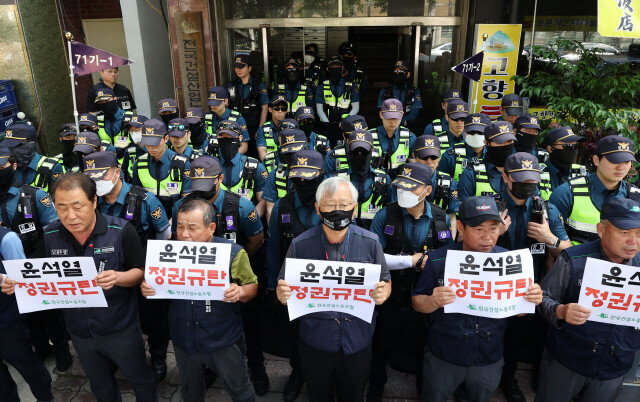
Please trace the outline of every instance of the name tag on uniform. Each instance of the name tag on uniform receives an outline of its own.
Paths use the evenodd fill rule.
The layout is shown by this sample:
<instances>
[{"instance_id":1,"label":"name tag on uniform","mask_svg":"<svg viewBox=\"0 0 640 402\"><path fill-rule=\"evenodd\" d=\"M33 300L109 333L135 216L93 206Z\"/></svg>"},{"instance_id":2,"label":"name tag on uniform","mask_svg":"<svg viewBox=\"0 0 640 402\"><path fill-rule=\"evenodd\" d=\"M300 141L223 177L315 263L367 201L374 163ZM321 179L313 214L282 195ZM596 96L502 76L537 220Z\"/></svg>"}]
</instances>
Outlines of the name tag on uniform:
<instances>
[{"instance_id":1,"label":"name tag on uniform","mask_svg":"<svg viewBox=\"0 0 640 402\"><path fill-rule=\"evenodd\" d=\"M117 143L120 144L128 144L128 138L126 137L120 136L118 137L117 138Z\"/></svg>"},{"instance_id":2,"label":"name tag on uniform","mask_svg":"<svg viewBox=\"0 0 640 402\"><path fill-rule=\"evenodd\" d=\"M18 228L20 232L20 234L23 234L31 232L36 230L36 227L34 222L29 222L27 223L26 223L18 225Z\"/></svg>"},{"instance_id":3,"label":"name tag on uniform","mask_svg":"<svg viewBox=\"0 0 640 402\"><path fill-rule=\"evenodd\" d=\"M224 238L233 242L234 243L236 243L236 233L234 232L230 232L232 233L226 233L224 234Z\"/></svg>"},{"instance_id":4,"label":"name tag on uniform","mask_svg":"<svg viewBox=\"0 0 640 402\"><path fill-rule=\"evenodd\" d=\"M369 204L368 207L368 212L371 213L376 213L381 209L377 206L372 204Z\"/></svg>"},{"instance_id":5,"label":"name tag on uniform","mask_svg":"<svg viewBox=\"0 0 640 402\"><path fill-rule=\"evenodd\" d=\"M407 157L407 155L401 154L399 155L397 155L396 160L398 163L404 163L406 161Z\"/></svg>"},{"instance_id":6,"label":"name tag on uniform","mask_svg":"<svg viewBox=\"0 0 640 402\"><path fill-rule=\"evenodd\" d=\"M51 255L54 256L61 256L68 255L68 250L66 249L51 249Z\"/></svg>"},{"instance_id":7,"label":"name tag on uniform","mask_svg":"<svg viewBox=\"0 0 640 402\"><path fill-rule=\"evenodd\" d=\"M115 253L115 247L113 246L108 246L106 247L94 248L94 254L102 254Z\"/></svg>"},{"instance_id":8,"label":"name tag on uniform","mask_svg":"<svg viewBox=\"0 0 640 402\"><path fill-rule=\"evenodd\" d=\"M127 110L131 109L130 102L128 101L125 101L121 102L121 107L123 110Z\"/></svg>"},{"instance_id":9,"label":"name tag on uniform","mask_svg":"<svg viewBox=\"0 0 640 402\"><path fill-rule=\"evenodd\" d=\"M177 192L178 190L178 183L167 183L166 186L167 191L172 192Z\"/></svg>"},{"instance_id":10,"label":"name tag on uniform","mask_svg":"<svg viewBox=\"0 0 640 402\"><path fill-rule=\"evenodd\" d=\"M248 189L243 189L241 188L237 190L237 194L244 198L248 200L250 200L250 190Z\"/></svg>"},{"instance_id":11,"label":"name tag on uniform","mask_svg":"<svg viewBox=\"0 0 640 402\"><path fill-rule=\"evenodd\" d=\"M438 238L439 240L443 240L446 239L451 238L451 231L449 230L445 230L447 231L442 231L438 232Z\"/></svg>"},{"instance_id":12,"label":"name tag on uniform","mask_svg":"<svg viewBox=\"0 0 640 402\"><path fill-rule=\"evenodd\" d=\"M532 255L535 254L545 254L546 250L546 244L542 243L535 243L530 246L530 251Z\"/></svg>"}]
</instances>

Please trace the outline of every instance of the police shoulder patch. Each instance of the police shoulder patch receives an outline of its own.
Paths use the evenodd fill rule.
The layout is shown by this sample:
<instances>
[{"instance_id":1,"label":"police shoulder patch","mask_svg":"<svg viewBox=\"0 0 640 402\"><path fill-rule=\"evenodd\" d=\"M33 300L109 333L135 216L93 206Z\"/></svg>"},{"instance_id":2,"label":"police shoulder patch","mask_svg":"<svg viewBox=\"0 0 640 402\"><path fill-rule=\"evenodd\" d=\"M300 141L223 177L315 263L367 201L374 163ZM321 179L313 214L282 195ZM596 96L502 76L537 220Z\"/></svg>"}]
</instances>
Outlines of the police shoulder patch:
<instances>
[{"instance_id":1,"label":"police shoulder patch","mask_svg":"<svg viewBox=\"0 0 640 402\"><path fill-rule=\"evenodd\" d=\"M51 206L51 203L50 198L48 195L40 198L39 201L42 205L48 208L52 207Z\"/></svg>"},{"instance_id":2,"label":"police shoulder patch","mask_svg":"<svg viewBox=\"0 0 640 402\"><path fill-rule=\"evenodd\" d=\"M183 174L185 178L189 178L190 176L190 169L185 169L185 170Z\"/></svg>"},{"instance_id":3,"label":"police shoulder patch","mask_svg":"<svg viewBox=\"0 0 640 402\"><path fill-rule=\"evenodd\" d=\"M261 176L265 179L269 178L268 177L268 173L265 169L261 174Z\"/></svg>"},{"instance_id":4,"label":"police shoulder patch","mask_svg":"<svg viewBox=\"0 0 640 402\"><path fill-rule=\"evenodd\" d=\"M247 217L250 221L255 222L257 222L257 213L255 209L253 209L249 214Z\"/></svg>"},{"instance_id":5,"label":"police shoulder patch","mask_svg":"<svg viewBox=\"0 0 640 402\"><path fill-rule=\"evenodd\" d=\"M55 180L56 179L62 175L62 173L53 173L52 176Z\"/></svg>"},{"instance_id":6,"label":"police shoulder patch","mask_svg":"<svg viewBox=\"0 0 640 402\"><path fill-rule=\"evenodd\" d=\"M262 92L266 94L267 93L267 89L265 87L264 89L263 87Z\"/></svg>"},{"instance_id":7,"label":"police shoulder patch","mask_svg":"<svg viewBox=\"0 0 640 402\"><path fill-rule=\"evenodd\" d=\"M158 220L162 219L163 216L162 209L163 208L159 207L152 212L151 213L152 218L156 220Z\"/></svg>"}]
</instances>

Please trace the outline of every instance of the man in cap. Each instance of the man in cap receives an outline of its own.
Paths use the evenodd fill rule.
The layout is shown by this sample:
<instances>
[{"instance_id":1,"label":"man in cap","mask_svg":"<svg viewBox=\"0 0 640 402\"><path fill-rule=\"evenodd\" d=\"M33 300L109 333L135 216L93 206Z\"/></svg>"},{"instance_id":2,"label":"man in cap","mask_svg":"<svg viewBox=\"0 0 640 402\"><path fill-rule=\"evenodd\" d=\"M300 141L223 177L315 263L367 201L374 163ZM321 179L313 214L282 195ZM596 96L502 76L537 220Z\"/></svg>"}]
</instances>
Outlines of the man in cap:
<instances>
[{"instance_id":1,"label":"man in cap","mask_svg":"<svg viewBox=\"0 0 640 402\"><path fill-rule=\"evenodd\" d=\"M326 154L325 157L323 168L327 177L332 176L338 164L348 166L348 161L347 152L340 151L336 155L336 150L341 148L344 149L348 148L349 136L355 130L368 130L368 126L364 117L359 115L354 115L343 118L339 127L342 134L342 139L337 141L337 146ZM374 146L372 152L371 165L376 167L379 162L379 150Z\"/></svg>"},{"instance_id":2,"label":"man in cap","mask_svg":"<svg viewBox=\"0 0 640 402\"><path fill-rule=\"evenodd\" d=\"M395 170L402 164L409 161L409 159L413 153L416 136L406 127L401 126L403 115L403 107L401 102L393 97L384 101L379 114L382 124L374 130L370 130L374 135L374 146L378 147L381 160L379 166L393 177L395 177Z\"/></svg>"},{"instance_id":3,"label":"man in cap","mask_svg":"<svg viewBox=\"0 0 640 402\"><path fill-rule=\"evenodd\" d=\"M368 125L364 117L356 114L357 115L351 115L346 117L341 120L339 127L342 134L342 139L338 141L338 145L347 144L350 133L356 129L368 130Z\"/></svg>"},{"instance_id":4,"label":"man in cap","mask_svg":"<svg viewBox=\"0 0 640 402\"><path fill-rule=\"evenodd\" d=\"M62 255L73 257L92 257L99 272L95 278L95 283L103 289L108 306L104 308L82 308L62 309L67 329L96 399L100 401L114 401L120 399L120 389L114 375L117 367L132 387L137 401L157 401L156 389L153 374L147 365L143 339L138 320L137 301L135 289L130 289L139 285L144 277L145 255L135 228L123 219L102 215L96 208L97 200L95 183L86 175L78 173L67 173L53 182L51 193L60 221L49 225L44 235L45 257L50 258ZM13 294L16 284L15 280L7 279L1 288L4 293Z\"/></svg>"},{"instance_id":5,"label":"man in cap","mask_svg":"<svg viewBox=\"0 0 640 402\"><path fill-rule=\"evenodd\" d=\"M530 153L534 156L537 157L539 162L544 162L548 155L541 155L538 149L538 136L541 130L541 128L537 117L527 114L519 115L513 124L514 130L517 140L515 144L515 148L516 152L525 152Z\"/></svg>"},{"instance_id":6,"label":"man in cap","mask_svg":"<svg viewBox=\"0 0 640 402\"><path fill-rule=\"evenodd\" d=\"M242 322L239 316L240 303L246 303L257 295L257 279L252 271L246 251L239 245L232 243L229 272L234 281L225 291L223 301L183 300L171 300L169 310L169 323L176 356L176 361L182 382L181 389L182 398L186 401L205 401L205 365L211 369L215 369L224 382L226 390L234 401L255 401L255 392L248 376L242 349ZM182 241L214 243L230 243L229 241L216 236L215 208L205 200L194 198L181 203L177 215L177 240ZM148 297L156 294L151 284L143 282L141 288L143 296ZM211 310L217 311L210 315ZM191 313L185 316L186 311Z\"/></svg>"},{"instance_id":7,"label":"man in cap","mask_svg":"<svg viewBox=\"0 0 640 402\"><path fill-rule=\"evenodd\" d=\"M280 157L279 146L281 143L282 138L279 134L284 130L299 130L299 126L297 120L293 119L288 119L284 118L286 119L281 120L275 128L274 138L276 143L275 151L268 152L264 158L263 163L268 173L270 173L283 163Z\"/></svg>"},{"instance_id":8,"label":"man in cap","mask_svg":"<svg viewBox=\"0 0 640 402\"><path fill-rule=\"evenodd\" d=\"M424 163L406 163L401 166L398 175L391 185L397 189L398 201L388 204L375 215L370 230L376 234L385 253L385 258L390 270L393 287L389 300L376 308L378 315L373 341L373 355L367 400L377 401L381 400L387 378L386 371L387 362L391 361L394 367L402 367L404 371L417 375L418 390L422 382L422 353L426 336L426 328L422 319L411 307L411 290L416 284L420 270L424 267L427 252L452 242L450 223L445 210L426 201L432 191L432 169ZM398 344L398 339L403 339L402 344Z\"/></svg>"},{"instance_id":9,"label":"man in cap","mask_svg":"<svg viewBox=\"0 0 640 402\"><path fill-rule=\"evenodd\" d=\"M174 118L167 123L167 128L171 147L178 155L182 155L192 161L198 156L203 155L203 150L192 148L190 144L191 134L188 121L182 118Z\"/></svg>"},{"instance_id":10,"label":"man in cap","mask_svg":"<svg viewBox=\"0 0 640 402\"><path fill-rule=\"evenodd\" d=\"M114 152L116 152L115 148L110 137L106 133L103 125L101 128L100 123L99 116L93 113L87 113L85 114L80 114L78 118L78 123L80 132L88 132L95 133L100 138L101 146ZM123 124L125 124L125 130L126 128L126 121L132 116L127 116L127 119L123 118ZM80 165L82 165L81 160L80 161Z\"/></svg>"},{"instance_id":11,"label":"man in cap","mask_svg":"<svg viewBox=\"0 0 640 402\"><path fill-rule=\"evenodd\" d=\"M491 119L485 114L480 113L476 114L468 114L464 121L464 142L457 143L448 149L443 149L442 159L438 167L439 170L448 174L458 181L462 173L467 166L479 164L484 158L486 150L484 132L487 126L491 123ZM440 139L446 138L443 135Z\"/></svg>"},{"instance_id":12,"label":"man in cap","mask_svg":"<svg viewBox=\"0 0 640 402\"><path fill-rule=\"evenodd\" d=\"M441 106L445 114L442 118L436 119L426 126L423 135L437 135L449 130L448 122L446 118L448 103L453 100L462 100L461 95L461 91L456 89L449 89L444 92L442 101Z\"/></svg>"},{"instance_id":13,"label":"man in cap","mask_svg":"<svg viewBox=\"0 0 640 402\"><path fill-rule=\"evenodd\" d=\"M185 118L189 125L189 129L191 137L191 144L194 149L199 149L206 153L208 144L207 135L205 128L205 117L202 111L198 108L190 108L185 111Z\"/></svg>"},{"instance_id":14,"label":"man in cap","mask_svg":"<svg viewBox=\"0 0 640 402\"><path fill-rule=\"evenodd\" d=\"M461 201L470 196L477 195L475 196L500 194L503 181L502 174L506 158L513 153L514 145L516 138L513 132L513 128L509 122L500 121L489 124L484 131L485 143L486 147L484 161L478 164L473 164L467 167L460 176L458 184L459 196Z\"/></svg>"},{"instance_id":15,"label":"man in cap","mask_svg":"<svg viewBox=\"0 0 640 402\"><path fill-rule=\"evenodd\" d=\"M266 154L277 151L278 146L277 141L277 127L286 117L288 106L285 96L277 92L271 99L269 106L269 112L271 115L271 121L265 123L258 129L256 137L256 144L258 152L258 158L260 161L264 161Z\"/></svg>"},{"instance_id":16,"label":"man in cap","mask_svg":"<svg viewBox=\"0 0 640 402\"><path fill-rule=\"evenodd\" d=\"M125 116L124 110L120 108L114 92L109 88L97 90L95 101L97 109L100 111L97 115L99 129L98 133L102 139L109 142L114 145L122 143L126 141L128 145L128 136L123 130L123 120ZM132 115L133 111L128 111L126 115Z\"/></svg>"},{"instance_id":17,"label":"man in cap","mask_svg":"<svg viewBox=\"0 0 640 402\"><path fill-rule=\"evenodd\" d=\"M73 151L77 156L77 158L81 161L84 156L95 152L107 151L116 154L115 148L110 143L106 147L104 146L105 142L100 139L98 135L89 131L84 132L76 136ZM79 167L81 172L84 167L85 166L81 163Z\"/></svg>"},{"instance_id":18,"label":"man in cap","mask_svg":"<svg viewBox=\"0 0 640 402\"><path fill-rule=\"evenodd\" d=\"M64 173L62 166L56 159L43 156L36 151L36 142L37 136L35 126L24 124L15 124L6 128L4 140L0 144L10 149L11 154L15 160L16 164L15 177L20 184L28 185L41 188L46 192L50 183L56 178Z\"/></svg>"},{"instance_id":19,"label":"man in cap","mask_svg":"<svg viewBox=\"0 0 640 402\"><path fill-rule=\"evenodd\" d=\"M501 101L501 105L499 109L502 115L498 119L498 121L507 121L513 125L515 122L518 116L524 114L523 104L523 100L518 94L512 93L514 94L508 94L503 97Z\"/></svg>"},{"instance_id":20,"label":"man in cap","mask_svg":"<svg viewBox=\"0 0 640 402\"><path fill-rule=\"evenodd\" d=\"M189 174L190 164L189 159L167 148L166 144L168 138L166 125L162 121L155 119L148 119L143 126L141 145L146 147L147 153L140 156L133 167L132 180L133 185L141 187L157 197L160 201L167 214L171 213L173 205L182 197L191 192L191 183Z\"/></svg>"},{"instance_id":21,"label":"man in cap","mask_svg":"<svg viewBox=\"0 0 640 402\"><path fill-rule=\"evenodd\" d=\"M298 123L299 129L303 131L307 137L309 145L309 149L311 149L321 153L324 157L331 149L329 141L327 137L313 131L315 120L315 115L312 107L303 106L297 109L295 115L295 119Z\"/></svg>"},{"instance_id":22,"label":"man in cap","mask_svg":"<svg viewBox=\"0 0 640 402\"><path fill-rule=\"evenodd\" d=\"M237 122L240 125L243 137L243 142L240 147L239 152L245 154L249 148L249 133L247 130L247 124L244 117L237 111L228 108L229 102L229 92L226 88L218 86L209 89L208 96L208 100L207 104L209 108L209 112L205 114L205 128L208 138L208 146L206 153L213 156L218 156L216 132L217 125L224 120L229 120Z\"/></svg>"},{"instance_id":23,"label":"man in cap","mask_svg":"<svg viewBox=\"0 0 640 402\"><path fill-rule=\"evenodd\" d=\"M118 77L118 67L103 69L99 71L100 77L100 82L99 82L89 90L87 101L87 112L95 112L98 110L95 104L95 99L97 95L97 91L109 88L113 91L118 102L120 109L127 111L133 111L137 107L130 91L127 87L121 84L117 83Z\"/></svg>"},{"instance_id":24,"label":"man in cap","mask_svg":"<svg viewBox=\"0 0 640 402\"><path fill-rule=\"evenodd\" d=\"M352 81L345 80L345 71L343 62L337 57L331 57L326 63L327 78L317 88L315 95L316 108L318 117L321 122L330 122L337 123L346 116L358 114L360 97L358 86Z\"/></svg>"},{"instance_id":25,"label":"man in cap","mask_svg":"<svg viewBox=\"0 0 640 402\"><path fill-rule=\"evenodd\" d=\"M357 225L368 230L375 215L389 200L391 177L382 170L373 168L371 161L373 153L373 134L367 130L357 129L351 132L346 145L334 149L334 159L326 158L325 167L325 173L326 177L339 176L348 178L358 191L358 209L356 215ZM334 163L330 163L333 159Z\"/></svg>"},{"instance_id":26,"label":"man in cap","mask_svg":"<svg viewBox=\"0 0 640 402\"><path fill-rule=\"evenodd\" d=\"M469 112L469 108L467 103L461 100L453 99L447 103L447 110L445 115L448 125L448 129L444 132L436 134L440 140L443 152L456 145L456 144L463 143L465 139L464 135L465 122Z\"/></svg>"},{"instance_id":27,"label":"man in cap","mask_svg":"<svg viewBox=\"0 0 640 402\"><path fill-rule=\"evenodd\" d=\"M145 251L148 239L166 240L171 236L170 227L167 215L159 200L152 194L137 186L132 186L121 179L121 170L118 166L115 156L112 152L96 152L83 157L84 168L83 172L87 175L96 183L97 209L102 215L117 217L129 222L135 227ZM157 382L162 381L167 374L166 357L169 338L169 334L167 318L168 304L167 300L151 300L141 299L139 303L140 318L143 328L148 335L148 341L152 367Z\"/></svg>"},{"instance_id":28,"label":"man in cap","mask_svg":"<svg viewBox=\"0 0 640 402\"><path fill-rule=\"evenodd\" d=\"M170 121L176 118L180 117L178 104L176 100L172 98L166 98L158 101L157 104L157 111L165 125L168 125Z\"/></svg>"},{"instance_id":29,"label":"man in cap","mask_svg":"<svg viewBox=\"0 0 640 402\"><path fill-rule=\"evenodd\" d=\"M76 172L80 171L80 162L73 150L75 145L76 131L76 127L75 123L64 123L60 129L60 141L63 147L63 152L53 157L58 160L61 164L65 173L68 171Z\"/></svg>"},{"instance_id":30,"label":"man in cap","mask_svg":"<svg viewBox=\"0 0 640 402\"><path fill-rule=\"evenodd\" d=\"M425 266L421 274L417 285L413 291L412 303L415 310L422 313L431 314L431 324L424 353L423 386L421 400L436 401L446 401L461 384L465 383L470 400L488 401L498 386L503 363L503 339L507 324L507 319L488 318L455 313L445 314L443 307L455 301L457 295L451 287L443 286L445 271L445 260L448 250L461 250L488 253L503 252L508 250L496 245L500 231L501 215L493 198L486 196L473 196L464 200L459 207L458 232L463 234L463 240L430 252ZM542 292L538 284L534 283L525 291L524 300L538 305L542 300Z\"/></svg>"},{"instance_id":31,"label":"man in cap","mask_svg":"<svg viewBox=\"0 0 640 402\"><path fill-rule=\"evenodd\" d=\"M557 208L543 199L539 194L538 187L541 181L540 168L536 157L527 152L516 152L507 157L502 175L505 185L500 196L506 203L506 209L511 223L504 234L498 240L499 245L509 250L530 249L534 265L534 278L536 282L540 281L547 269L547 258L555 259L562 251L571 245ZM504 354L504 364L500 386L509 401L525 401L524 396L515 377L518 359L529 356L533 360L535 369L539 366L539 359L542 354L545 324L537 315L528 315L523 317L510 317L505 335Z\"/></svg>"},{"instance_id":32,"label":"man in cap","mask_svg":"<svg viewBox=\"0 0 640 402\"><path fill-rule=\"evenodd\" d=\"M247 139L251 155L255 157L256 137L257 129L266 122L268 111L269 98L265 84L251 75L252 68L249 54L237 54L233 65L237 77L226 86L229 93L230 107L241 114L246 122L248 134Z\"/></svg>"},{"instance_id":33,"label":"man in cap","mask_svg":"<svg viewBox=\"0 0 640 402\"><path fill-rule=\"evenodd\" d=\"M290 59L284 66L284 78L283 83L278 84L277 89L277 93L284 96L288 109L286 118L294 118L296 112L299 108L307 106L314 107L314 97L312 88L305 83L303 83L304 71L299 63L296 59Z\"/></svg>"},{"instance_id":34,"label":"man in cap","mask_svg":"<svg viewBox=\"0 0 640 402\"><path fill-rule=\"evenodd\" d=\"M296 153L289 174L293 189L284 197L277 200L273 206L271 220L274 224L268 225L269 241L267 245L266 264L270 294L275 297L275 290L280 269L284 261L284 257L293 239L307 230L322 223L315 207L315 192L325 177L322 169L323 159L321 154L312 150L303 150ZM279 317L270 321L278 325L277 331L284 333L279 342L283 344L282 339L293 341L292 344L279 346L290 351L289 359L292 370L283 392L284 401L292 401L296 399L304 382L297 345L297 321L290 322L286 309L280 308L274 312Z\"/></svg>"},{"instance_id":35,"label":"man in cap","mask_svg":"<svg viewBox=\"0 0 640 402\"><path fill-rule=\"evenodd\" d=\"M597 228L598 239L564 250L542 282L544 298L539 310L549 324L549 332L540 370L540 384L537 390L536 401L558 400L611 401L617 400L622 390L623 377L630 369L637 370L637 364L633 365L635 351L640 350L640 331L632 326L603 323L589 320L591 309L578 303L587 259L602 260L611 263L636 267L640 267L640 205L633 200L617 197L610 197L603 204ZM603 285L613 283L603 276Z\"/></svg>"},{"instance_id":36,"label":"man in cap","mask_svg":"<svg viewBox=\"0 0 640 402\"><path fill-rule=\"evenodd\" d=\"M322 70L326 60L319 55L319 46L315 43L306 44L303 56L304 60L305 82L314 92L317 89L318 85L324 81L325 77L325 72Z\"/></svg>"},{"instance_id":37,"label":"man in cap","mask_svg":"<svg viewBox=\"0 0 640 402\"><path fill-rule=\"evenodd\" d=\"M142 136L142 131L144 123L148 118L143 115L132 115L128 122L125 123L131 139L131 143L127 149L125 157L121 164L125 177L125 181L131 183L132 181L133 167L140 156L146 153L145 147L141 144Z\"/></svg>"},{"instance_id":38,"label":"man in cap","mask_svg":"<svg viewBox=\"0 0 640 402\"><path fill-rule=\"evenodd\" d=\"M550 187L552 191L569 180L569 179L587 175L587 171L585 166L576 163L579 150L579 144L587 139L585 137L574 134L570 127L566 126L556 128L548 132L545 136L544 142L546 146L545 152L548 156L544 163L550 177ZM539 152L544 152L540 149Z\"/></svg>"},{"instance_id":39,"label":"man in cap","mask_svg":"<svg viewBox=\"0 0 640 402\"><path fill-rule=\"evenodd\" d=\"M372 337L375 326L375 318L369 323L346 313L332 312L320 312L300 316L299 321L298 345L302 370L311 401L325 401L334 400L334 385L337 392L337 400L363 401L371 363L371 349ZM343 177L331 177L322 182L316 192L316 210L323 223L304 232L292 241L285 258L308 259L338 261L368 261L381 266L379 281L369 293L376 305L384 304L391 292L390 274L377 235L350 223L356 214L358 194L354 186ZM286 305L291 295L290 285L285 279L286 262L282 265L276 290L279 302ZM336 321L346 323L336 326Z\"/></svg>"},{"instance_id":40,"label":"man in cap","mask_svg":"<svg viewBox=\"0 0 640 402\"><path fill-rule=\"evenodd\" d=\"M597 144L596 153L593 157L593 162L596 167L596 171L586 176L574 178L556 188L551 195L549 201L555 205L565 219L565 228L570 239L574 245L597 239L597 225L600 220L600 211L605 200L610 197L630 198L635 199L640 196L640 190L624 180L632 165L635 158L633 142L628 138L616 135L610 135L599 140Z\"/></svg>"},{"instance_id":41,"label":"man in cap","mask_svg":"<svg viewBox=\"0 0 640 402\"><path fill-rule=\"evenodd\" d=\"M404 116L401 124L412 129L413 125L420 111L423 107L422 98L419 89L410 84L411 73L408 60L398 60L394 66L393 73L392 85L385 87L381 89L378 98L378 108L381 109L383 102L387 99L394 98L399 100L403 105Z\"/></svg>"},{"instance_id":42,"label":"man in cap","mask_svg":"<svg viewBox=\"0 0 640 402\"><path fill-rule=\"evenodd\" d=\"M344 66L345 72L344 76L347 82L353 82L360 94L360 97L364 97L368 86L366 74L357 62L357 56L352 42L343 42L339 47L338 52Z\"/></svg>"}]
</instances>

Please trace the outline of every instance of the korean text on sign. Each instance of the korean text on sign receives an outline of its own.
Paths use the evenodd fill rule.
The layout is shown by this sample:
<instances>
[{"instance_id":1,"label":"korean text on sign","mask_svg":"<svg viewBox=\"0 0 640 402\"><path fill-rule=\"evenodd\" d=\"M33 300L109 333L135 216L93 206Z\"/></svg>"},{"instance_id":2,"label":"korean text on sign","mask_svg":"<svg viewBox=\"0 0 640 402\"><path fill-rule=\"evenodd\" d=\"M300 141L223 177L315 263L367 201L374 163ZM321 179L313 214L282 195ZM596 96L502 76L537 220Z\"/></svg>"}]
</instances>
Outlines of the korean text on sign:
<instances>
[{"instance_id":1,"label":"korean text on sign","mask_svg":"<svg viewBox=\"0 0 640 402\"><path fill-rule=\"evenodd\" d=\"M156 295L148 298L204 300L222 300L225 290L230 286L229 269L231 250L231 244L176 241L149 240L146 259L145 280L155 291Z\"/></svg>"},{"instance_id":2,"label":"korean text on sign","mask_svg":"<svg viewBox=\"0 0 640 402\"><path fill-rule=\"evenodd\" d=\"M580 293L578 305L592 309L588 320L610 324L640 327L640 267L636 267L617 264L597 259L587 258Z\"/></svg>"},{"instance_id":3,"label":"korean text on sign","mask_svg":"<svg viewBox=\"0 0 640 402\"><path fill-rule=\"evenodd\" d=\"M92 257L68 257L64 258L55 258L8 260L2 261L9 277L17 282L15 293L20 313L63 308L96 307L107 307L107 303L102 290L96 283L97 271Z\"/></svg>"},{"instance_id":4,"label":"korean text on sign","mask_svg":"<svg viewBox=\"0 0 640 402\"><path fill-rule=\"evenodd\" d=\"M444 285L450 287L457 294L454 302L445 306L445 313L460 313L477 316L493 318L503 318L523 313L534 313L536 305L524 299L525 293L533 283L533 262L529 250L524 249L500 253L486 253L449 250L446 259Z\"/></svg>"},{"instance_id":5,"label":"korean text on sign","mask_svg":"<svg viewBox=\"0 0 640 402\"><path fill-rule=\"evenodd\" d=\"M335 261L307 260L287 258L286 263L285 280L289 282L291 290L291 297L287 303L289 314L291 320L307 314L326 311L347 313L367 322L371 322L375 304L370 294L380 277L380 265L374 264Z\"/></svg>"}]
</instances>

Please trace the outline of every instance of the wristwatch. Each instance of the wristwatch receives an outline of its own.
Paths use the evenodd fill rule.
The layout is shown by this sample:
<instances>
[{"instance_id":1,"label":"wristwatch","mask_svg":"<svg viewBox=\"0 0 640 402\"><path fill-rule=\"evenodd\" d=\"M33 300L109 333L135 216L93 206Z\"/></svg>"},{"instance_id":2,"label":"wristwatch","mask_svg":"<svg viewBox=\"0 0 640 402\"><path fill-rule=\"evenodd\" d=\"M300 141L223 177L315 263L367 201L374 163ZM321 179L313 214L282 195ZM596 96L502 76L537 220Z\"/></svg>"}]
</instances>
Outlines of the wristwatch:
<instances>
[{"instance_id":1,"label":"wristwatch","mask_svg":"<svg viewBox=\"0 0 640 402\"><path fill-rule=\"evenodd\" d=\"M561 243L561 239L558 237L556 237L556 240L554 244L552 245L546 245L551 248L555 248L559 247L560 243Z\"/></svg>"}]
</instances>

